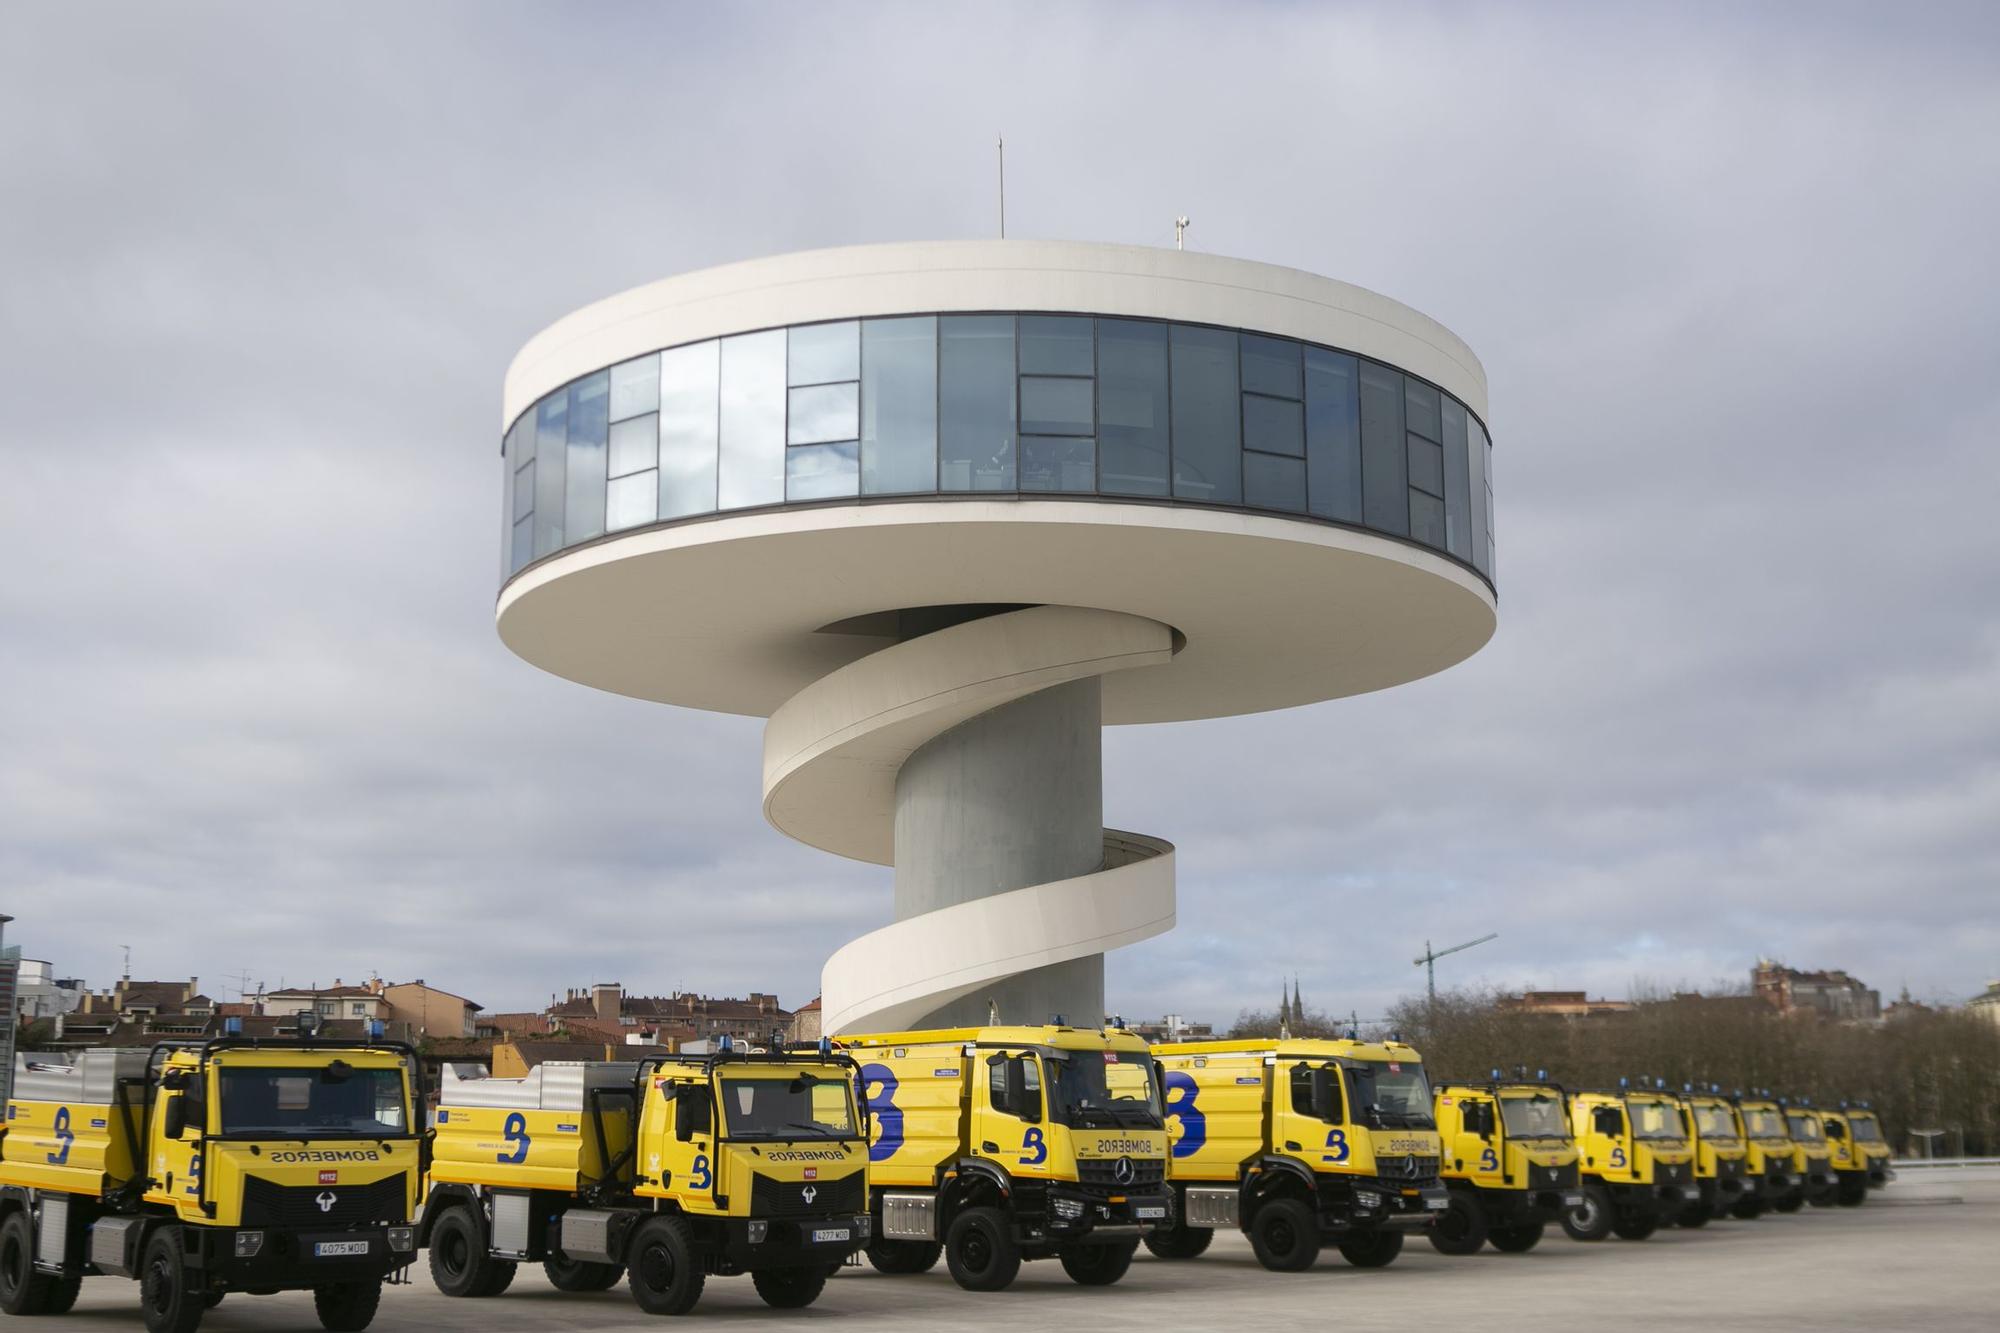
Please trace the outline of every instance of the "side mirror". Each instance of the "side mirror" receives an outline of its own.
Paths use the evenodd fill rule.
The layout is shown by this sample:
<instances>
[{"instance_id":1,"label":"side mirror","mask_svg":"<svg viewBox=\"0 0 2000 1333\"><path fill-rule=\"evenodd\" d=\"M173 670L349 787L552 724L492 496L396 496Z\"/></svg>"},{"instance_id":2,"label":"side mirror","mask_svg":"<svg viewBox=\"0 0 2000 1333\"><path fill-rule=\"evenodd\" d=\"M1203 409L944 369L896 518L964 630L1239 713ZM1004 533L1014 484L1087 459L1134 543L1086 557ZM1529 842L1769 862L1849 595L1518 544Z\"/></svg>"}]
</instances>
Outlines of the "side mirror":
<instances>
[{"instance_id":1,"label":"side mirror","mask_svg":"<svg viewBox=\"0 0 2000 1333\"><path fill-rule=\"evenodd\" d=\"M185 1093L168 1098L163 1114L163 1133L167 1138L178 1140L183 1137L187 1124L187 1097Z\"/></svg>"},{"instance_id":2,"label":"side mirror","mask_svg":"<svg viewBox=\"0 0 2000 1333\"><path fill-rule=\"evenodd\" d=\"M1336 1119L1339 1107L1336 1083L1336 1071L1325 1066L1312 1070L1311 1079L1311 1108L1314 1116L1322 1120Z\"/></svg>"},{"instance_id":3,"label":"side mirror","mask_svg":"<svg viewBox=\"0 0 2000 1333\"><path fill-rule=\"evenodd\" d=\"M1041 1118L1041 1103L1038 1089L1031 1092L1027 1085L1027 1057L1014 1056L1007 1058L1004 1068L1004 1107L1000 1108L1027 1121L1038 1122Z\"/></svg>"},{"instance_id":4,"label":"side mirror","mask_svg":"<svg viewBox=\"0 0 2000 1333\"><path fill-rule=\"evenodd\" d=\"M1491 1138L1494 1129L1493 1108L1489 1103L1478 1103L1466 1108L1465 1115L1465 1126L1468 1131L1482 1138Z\"/></svg>"},{"instance_id":5,"label":"side mirror","mask_svg":"<svg viewBox=\"0 0 2000 1333\"><path fill-rule=\"evenodd\" d=\"M679 1090L675 1100L675 1134L677 1139L685 1141L699 1134L707 1134L710 1129L711 1102L705 1090L686 1088Z\"/></svg>"}]
</instances>

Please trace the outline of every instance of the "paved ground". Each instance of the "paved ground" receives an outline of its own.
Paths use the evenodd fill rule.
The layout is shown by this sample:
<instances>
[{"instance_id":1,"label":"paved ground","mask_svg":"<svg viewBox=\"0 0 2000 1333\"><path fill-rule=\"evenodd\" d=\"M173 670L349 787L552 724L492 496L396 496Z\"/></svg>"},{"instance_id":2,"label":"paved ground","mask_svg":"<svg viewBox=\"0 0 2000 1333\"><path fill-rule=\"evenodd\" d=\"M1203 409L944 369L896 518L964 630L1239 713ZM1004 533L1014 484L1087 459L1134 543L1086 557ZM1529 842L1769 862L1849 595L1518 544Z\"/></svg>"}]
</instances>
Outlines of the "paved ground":
<instances>
[{"instance_id":1,"label":"paved ground","mask_svg":"<svg viewBox=\"0 0 2000 1333\"><path fill-rule=\"evenodd\" d=\"M775 1313L760 1303L746 1278L712 1280L695 1315L729 1325L926 1328L1006 1323L1023 1328L1167 1330L1270 1327L1368 1329L1557 1329L1589 1324L1632 1330L1974 1329L2000 1326L2000 1170L1905 1173L1861 1210L1809 1209L1797 1215L1662 1233L1645 1242L1571 1243L1556 1231L1529 1255L1447 1259L1419 1240L1388 1270L1356 1271L1331 1254L1311 1273L1284 1276L1260 1269L1239 1237L1222 1238L1201 1260L1168 1265L1141 1254L1124 1284L1108 1289L1076 1288L1053 1261L1030 1264L1009 1292L984 1296L961 1292L940 1269L922 1278L885 1278L866 1268L843 1270L811 1310ZM563 1296L526 1267L510 1292L492 1301L447 1300L426 1278L387 1292L376 1330L659 1330L663 1322L639 1314L623 1287L599 1296ZM204 1330L317 1330L309 1299L290 1295L264 1298L232 1297L208 1317ZM86 1281L75 1316L44 1325L52 1330L142 1330L134 1283L97 1277Z\"/></svg>"}]
</instances>

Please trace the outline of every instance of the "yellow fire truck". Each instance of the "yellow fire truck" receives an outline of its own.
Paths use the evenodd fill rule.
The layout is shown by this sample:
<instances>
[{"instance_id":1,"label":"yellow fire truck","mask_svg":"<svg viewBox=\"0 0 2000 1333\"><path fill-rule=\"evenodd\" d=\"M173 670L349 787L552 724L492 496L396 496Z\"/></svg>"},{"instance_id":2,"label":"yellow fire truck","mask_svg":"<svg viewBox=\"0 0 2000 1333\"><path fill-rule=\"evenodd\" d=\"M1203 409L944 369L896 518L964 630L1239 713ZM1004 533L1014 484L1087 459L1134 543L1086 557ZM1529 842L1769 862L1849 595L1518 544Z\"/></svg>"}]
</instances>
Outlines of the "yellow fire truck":
<instances>
[{"instance_id":1,"label":"yellow fire truck","mask_svg":"<svg viewBox=\"0 0 2000 1333\"><path fill-rule=\"evenodd\" d=\"M1830 1150L1830 1163L1836 1175L1838 1202L1844 1206L1857 1206L1865 1202L1868 1190L1885 1185L1895 1175L1890 1168L1891 1151L1882 1134L1879 1119L1865 1101L1853 1106L1843 1103L1838 1111L1823 1116L1823 1125Z\"/></svg>"},{"instance_id":2,"label":"yellow fire truck","mask_svg":"<svg viewBox=\"0 0 2000 1333\"><path fill-rule=\"evenodd\" d=\"M1680 1099L1694 1150L1696 1198L1689 1201L1674 1220L1683 1228L1699 1228L1711 1220L1727 1216L1744 1195L1748 1184L1748 1148L1734 1107L1715 1085L1702 1092L1686 1086Z\"/></svg>"},{"instance_id":3,"label":"yellow fire truck","mask_svg":"<svg viewBox=\"0 0 2000 1333\"><path fill-rule=\"evenodd\" d=\"M1764 1089L1738 1093L1731 1098L1746 1144L1745 1189L1729 1210L1734 1218L1749 1220L1771 1210L1796 1211L1804 1197L1795 1165L1795 1147L1788 1131L1783 1106Z\"/></svg>"},{"instance_id":4,"label":"yellow fire truck","mask_svg":"<svg viewBox=\"0 0 2000 1333\"><path fill-rule=\"evenodd\" d=\"M1836 1184L1831 1161L1831 1152L1820 1114L1805 1104L1787 1104L1781 1098L1787 1127L1793 1146L1793 1169L1798 1182L1793 1193L1778 1201L1775 1206L1782 1212L1796 1212L1805 1202L1817 1206L1830 1206L1835 1200Z\"/></svg>"},{"instance_id":5,"label":"yellow fire truck","mask_svg":"<svg viewBox=\"0 0 2000 1333\"><path fill-rule=\"evenodd\" d=\"M634 1301L649 1314L683 1315L697 1303L707 1277L749 1273L760 1298L776 1308L800 1308L817 1300L829 1275L868 1239L865 1132L854 1098L855 1062L828 1050L749 1052L724 1041L720 1051L627 1062L550 1062L519 1078L445 1078L436 1119L436 1147L421 1237L436 1286L448 1296L487 1297L506 1289L521 1261L540 1261L553 1285L570 1293L606 1290L626 1274Z\"/></svg>"},{"instance_id":6,"label":"yellow fire truck","mask_svg":"<svg viewBox=\"0 0 2000 1333\"><path fill-rule=\"evenodd\" d=\"M1275 1272L1309 1269L1328 1240L1356 1267L1382 1267L1399 1255L1407 1230L1426 1227L1448 1201L1438 1177L1440 1148L1428 1083L1417 1050L1395 1039L1385 1042L1275 1038L1166 1044L1153 1048L1163 1072L1172 1149L1170 1176L1176 1202L1174 1226L1146 1243L1159 1258L1192 1258L1205 1250L1218 1226L1245 1230L1260 1263Z\"/></svg>"},{"instance_id":7,"label":"yellow fire truck","mask_svg":"<svg viewBox=\"0 0 2000 1333\"><path fill-rule=\"evenodd\" d=\"M1140 1239L1169 1218L1165 1176L1166 1139L1153 1063L1144 1040L1127 1031L1070 1028L1058 1021L1050 1026L972 1028L841 1037L841 1045L859 1060L873 1126L868 1177L876 1232L867 1257L883 1273L926 1272L943 1252L953 1279L968 1290L993 1291L1010 1285L1024 1260L1055 1256L1074 1282L1106 1286L1124 1277Z\"/></svg>"},{"instance_id":8,"label":"yellow fire truck","mask_svg":"<svg viewBox=\"0 0 2000 1333\"><path fill-rule=\"evenodd\" d=\"M1657 1087L1633 1089L1622 1079L1618 1089L1578 1092L1570 1098L1571 1126L1581 1154L1581 1203L1565 1211L1561 1223L1571 1239L1594 1242L1612 1234L1628 1240L1641 1240L1653 1234L1663 1220L1674 1218L1695 1197L1692 1152L1677 1102Z\"/></svg>"},{"instance_id":9,"label":"yellow fire truck","mask_svg":"<svg viewBox=\"0 0 2000 1333\"><path fill-rule=\"evenodd\" d=\"M1437 1217L1428 1235L1434 1248L1448 1255L1470 1255L1489 1243L1499 1251L1517 1253L1531 1250L1539 1243L1547 1223L1558 1220L1564 1209L1583 1203L1578 1174L1579 1155L1565 1114L1563 1089L1547 1082L1504 1081L1496 1068L1489 1082L1442 1084L1435 1092L1435 1117L1442 1144L1441 1176L1450 1196L1448 1206Z\"/></svg>"},{"instance_id":10,"label":"yellow fire truck","mask_svg":"<svg viewBox=\"0 0 2000 1333\"><path fill-rule=\"evenodd\" d=\"M305 1038L259 1040L228 1036L204 1042L83 1051L71 1065L20 1060L0 1148L0 1309L19 1316L69 1311L85 1275L137 1279L144 1321L150 1333L193 1333L207 1310L230 1293L311 1290L322 1326L337 1333L365 1329L375 1316L384 1281L406 1269L415 1252L412 1214L421 1175L422 1138L412 1115L422 1104L416 1056L401 1042L351 1043Z\"/></svg>"}]
</instances>

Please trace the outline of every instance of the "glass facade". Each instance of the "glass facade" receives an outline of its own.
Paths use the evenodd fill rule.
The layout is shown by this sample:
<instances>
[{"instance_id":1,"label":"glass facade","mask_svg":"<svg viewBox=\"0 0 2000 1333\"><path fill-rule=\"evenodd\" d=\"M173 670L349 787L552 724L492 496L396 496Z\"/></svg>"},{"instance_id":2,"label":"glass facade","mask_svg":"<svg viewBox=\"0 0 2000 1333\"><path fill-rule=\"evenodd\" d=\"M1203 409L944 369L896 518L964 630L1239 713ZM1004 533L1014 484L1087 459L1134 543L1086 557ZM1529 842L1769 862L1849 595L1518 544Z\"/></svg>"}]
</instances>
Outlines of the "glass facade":
<instances>
[{"instance_id":1,"label":"glass facade","mask_svg":"<svg viewBox=\"0 0 2000 1333\"><path fill-rule=\"evenodd\" d=\"M504 577L542 557L611 532L731 510L854 498L963 493L1132 497L1306 516L1412 540L1493 577L1492 444L1482 422L1452 395L1393 367L1331 348L1214 326L1080 315L998 313L903 316L802 325L677 346L581 377L526 409L502 440Z\"/></svg>"}]
</instances>

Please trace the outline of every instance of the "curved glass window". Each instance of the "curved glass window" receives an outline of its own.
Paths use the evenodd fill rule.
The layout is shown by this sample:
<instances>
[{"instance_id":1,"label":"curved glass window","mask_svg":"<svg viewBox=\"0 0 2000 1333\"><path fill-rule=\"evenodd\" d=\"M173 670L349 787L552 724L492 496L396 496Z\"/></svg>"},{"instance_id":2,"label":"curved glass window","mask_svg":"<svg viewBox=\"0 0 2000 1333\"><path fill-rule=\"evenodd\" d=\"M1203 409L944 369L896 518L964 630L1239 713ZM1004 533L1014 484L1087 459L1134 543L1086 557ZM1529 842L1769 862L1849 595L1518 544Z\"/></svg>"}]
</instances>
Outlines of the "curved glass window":
<instances>
[{"instance_id":1,"label":"curved glass window","mask_svg":"<svg viewBox=\"0 0 2000 1333\"><path fill-rule=\"evenodd\" d=\"M1248 331L1156 320L1039 313L903 315L793 326L668 348L578 378L525 409L503 438L503 577L571 545L653 524L748 508L937 494L1102 496L1256 510L1364 528L1431 548L1494 579L1492 445L1483 423L1455 397L1392 366L1334 349Z\"/></svg>"}]
</instances>

